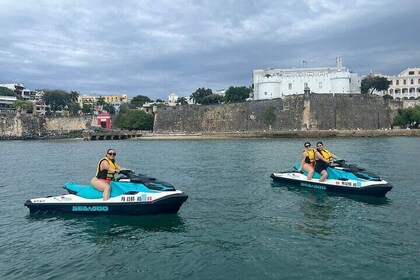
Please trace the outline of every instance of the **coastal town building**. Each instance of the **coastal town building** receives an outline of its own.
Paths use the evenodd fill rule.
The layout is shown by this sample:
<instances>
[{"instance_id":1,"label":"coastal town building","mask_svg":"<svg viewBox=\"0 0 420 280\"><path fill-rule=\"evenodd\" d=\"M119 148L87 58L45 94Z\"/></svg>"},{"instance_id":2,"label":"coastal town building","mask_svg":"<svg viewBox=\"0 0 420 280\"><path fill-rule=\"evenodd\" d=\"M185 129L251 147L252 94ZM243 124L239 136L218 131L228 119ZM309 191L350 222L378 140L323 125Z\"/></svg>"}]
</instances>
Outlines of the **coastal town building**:
<instances>
[{"instance_id":1,"label":"coastal town building","mask_svg":"<svg viewBox=\"0 0 420 280\"><path fill-rule=\"evenodd\" d=\"M129 101L128 97L125 93L120 95L103 95L99 96L95 95L79 95L78 98L78 103L82 108L84 104L93 105L95 105L97 102L99 98L103 98L105 102L110 104L112 105L118 110L119 106L124 103L128 103Z\"/></svg>"},{"instance_id":2,"label":"coastal town building","mask_svg":"<svg viewBox=\"0 0 420 280\"><path fill-rule=\"evenodd\" d=\"M253 71L253 78L254 100L259 100L279 98L289 95L298 94L302 94L304 90L309 88L311 92L318 93L346 94L351 93L360 93L360 87L361 81L357 74L344 67L343 68L342 57L336 57L336 67L306 68L306 61L303 68L281 69L266 68Z\"/></svg>"},{"instance_id":3,"label":"coastal town building","mask_svg":"<svg viewBox=\"0 0 420 280\"><path fill-rule=\"evenodd\" d=\"M17 99L17 97L15 96L0 96L0 111L6 111L11 109L12 105Z\"/></svg>"},{"instance_id":4,"label":"coastal town building","mask_svg":"<svg viewBox=\"0 0 420 280\"><path fill-rule=\"evenodd\" d=\"M177 94L173 93L168 96L168 105L170 106L174 106L178 105L179 100L182 98L184 98L188 105L189 104L194 104L194 99L190 97L192 96L182 97L180 98ZM214 91L213 89L213 94L222 94L218 91ZM224 92L223 93L224 95Z\"/></svg>"},{"instance_id":5,"label":"coastal town building","mask_svg":"<svg viewBox=\"0 0 420 280\"><path fill-rule=\"evenodd\" d=\"M50 106L45 104L44 103L42 100L37 100L35 101L34 102L34 113L38 115L46 115L49 110L50 112Z\"/></svg>"},{"instance_id":6,"label":"coastal town building","mask_svg":"<svg viewBox=\"0 0 420 280\"><path fill-rule=\"evenodd\" d=\"M169 95L168 98L168 105L171 106L176 106L178 101L179 96L174 93L173 93Z\"/></svg>"},{"instance_id":7,"label":"coastal town building","mask_svg":"<svg viewBox=\"0 0 420 280\"><path fill-rule=\"evenodd\" d=\"M392 96L396 100L411 99L415 99L420 98L420 70L419 66L414 68L408 68L403 71L398 75L394 76L390 76L379 74L372 74L375 76L385 77L391 82L388 90L378 92L374 90L374 94L383 95L387 94Z\"/></svg>"},{"instance_id":8,"label":"coastal town building","mask_svg":"<svg viewBox=\"0 0 420 280\"><path fill-rule=\"evenodd\" d=\"M8 83L4 84L0 84L0 87L4 87L9 89L13 91L18 95L24 100L32 101L35 100L40 100L42 97L43 92L41 91L32 90L28 89L21 83L14 83L6 84Z\"/></svg>"},{"instance_id":9,"label":"coastal town building","mask_svg":"<svg viewBox=\"0 0 420 280\"><path fill-rule=\"evenodd\" d=\"M34 107L34 114L45 114L45 105L41 105L41 100L44 93L43 91L39 91L27 89L22 83L4 83L0 85L0 86L8 89L14 92L16 96L0 96L0 111L14 111L13 105L18 99L26 101L32 102Z\"/></svg>"}]
</instances>

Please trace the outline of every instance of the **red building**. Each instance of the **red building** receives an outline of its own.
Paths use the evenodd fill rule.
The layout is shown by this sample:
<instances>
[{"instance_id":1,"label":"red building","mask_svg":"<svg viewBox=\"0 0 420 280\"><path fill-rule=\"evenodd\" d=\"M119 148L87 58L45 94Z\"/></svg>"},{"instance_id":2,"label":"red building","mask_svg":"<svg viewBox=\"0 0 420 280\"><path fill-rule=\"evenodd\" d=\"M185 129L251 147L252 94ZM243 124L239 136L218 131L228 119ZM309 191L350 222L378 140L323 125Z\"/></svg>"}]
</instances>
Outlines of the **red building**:
<instances>
[{"instance_id":1,"label":"red building","mask_svg":"<svg viewBox=\"0 0 420 280\"><path fill-rule=\"evenodd\" d=\"M102 112L98 114L97 123L98 126L99 124L102 128L109 129L111 128L111 118L110 114Z\"/></svg>"}]
</instances>

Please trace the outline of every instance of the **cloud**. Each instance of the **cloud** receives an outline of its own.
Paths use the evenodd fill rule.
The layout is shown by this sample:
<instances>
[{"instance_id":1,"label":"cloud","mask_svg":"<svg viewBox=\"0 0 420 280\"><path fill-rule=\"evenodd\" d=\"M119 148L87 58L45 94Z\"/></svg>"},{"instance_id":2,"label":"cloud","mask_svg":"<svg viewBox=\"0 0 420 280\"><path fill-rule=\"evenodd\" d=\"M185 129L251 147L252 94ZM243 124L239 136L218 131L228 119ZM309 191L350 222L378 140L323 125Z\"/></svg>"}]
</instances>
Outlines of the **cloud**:
<instances>
[{"instance_id":1,"label":"cloud","mask_svg":"<svg viewBox=\"0 0 420 280\"><path fill-rule=\"evenodd\" d=\"M60 1L2 0L2 8L0 12L0 65L0 83L23 82L29 88L58 88L86 93L126 93L132 96L143 94L155 99L166 99L168 94L174 92L182 96L187 96L200 87L219 89L231 86L249 86L252 82L252 70L268 67L285 68L298 67L302 60L307 60L309 66L324 66L335 65L335 56L342 56L346 67L362 75L373 69L384 74L397 74L409 66L420 66L419 42L416 29L419 25L420 3L414 0L393 1L389 0L379 1L310 0L262 1L200 1L190 0L122 1L116 2L95 0L85 1Z\"/></svg>"}]
</instances>

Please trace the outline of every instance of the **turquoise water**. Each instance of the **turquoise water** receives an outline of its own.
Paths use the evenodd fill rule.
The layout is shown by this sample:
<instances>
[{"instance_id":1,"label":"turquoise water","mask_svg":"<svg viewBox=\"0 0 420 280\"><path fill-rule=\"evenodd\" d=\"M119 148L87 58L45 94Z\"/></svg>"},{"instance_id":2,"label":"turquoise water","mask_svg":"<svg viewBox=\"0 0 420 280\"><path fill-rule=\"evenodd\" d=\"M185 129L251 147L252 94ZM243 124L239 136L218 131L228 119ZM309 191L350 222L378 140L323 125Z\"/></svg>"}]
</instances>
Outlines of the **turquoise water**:
<instances>
[{"instance_id":1,"label":"turquoise water","mask_svg":"<svg viewBox=\"0 0 420 280\"><path fill-rule=\"evenodd\" d=\"M0 279L90 279L94 278L115 279L420 279L420 207L419 138L394 137L389 138L370 138L322 139L326 147L339 156L373 171L394 185L394 189L384 198L370 198L333 195L317 190L295 188L272 183L269 175L276 171L289 170L299 159L305 139L184 140L85 141L0 141L4 165L0 188L1 213L0 228ZM67 180L86 184L93 176L99 159L110 146L118 151L117 160L120 165L170 182L188 194L189 198L177 215L138 217L105 216L97 217L73 216L32 216L24 205L25 199L66 193L61 187ZM314 144L319 139L308 139Z\"/></svg>"}]
</instances>

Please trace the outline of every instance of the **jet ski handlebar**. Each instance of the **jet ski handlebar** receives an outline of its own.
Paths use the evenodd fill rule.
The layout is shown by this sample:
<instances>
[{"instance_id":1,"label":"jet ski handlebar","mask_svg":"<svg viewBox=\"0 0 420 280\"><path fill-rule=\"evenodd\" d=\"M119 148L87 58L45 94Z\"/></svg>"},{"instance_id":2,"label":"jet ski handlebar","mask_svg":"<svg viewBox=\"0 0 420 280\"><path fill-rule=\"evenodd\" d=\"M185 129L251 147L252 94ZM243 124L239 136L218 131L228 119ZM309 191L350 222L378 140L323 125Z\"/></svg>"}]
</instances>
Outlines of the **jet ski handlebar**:
<instances>
[{"instance_id":1,"label":"jet ski handlebar","mask_svg":"<svg viewBox=\"0 0 420 280\"><path fill-rule=\"evenodd\" d=\"M129 169L123 169L119 171L119 174L126 176L127 178L131 178L134 174L134 171Z\"/></svg>"}]
</instances>

